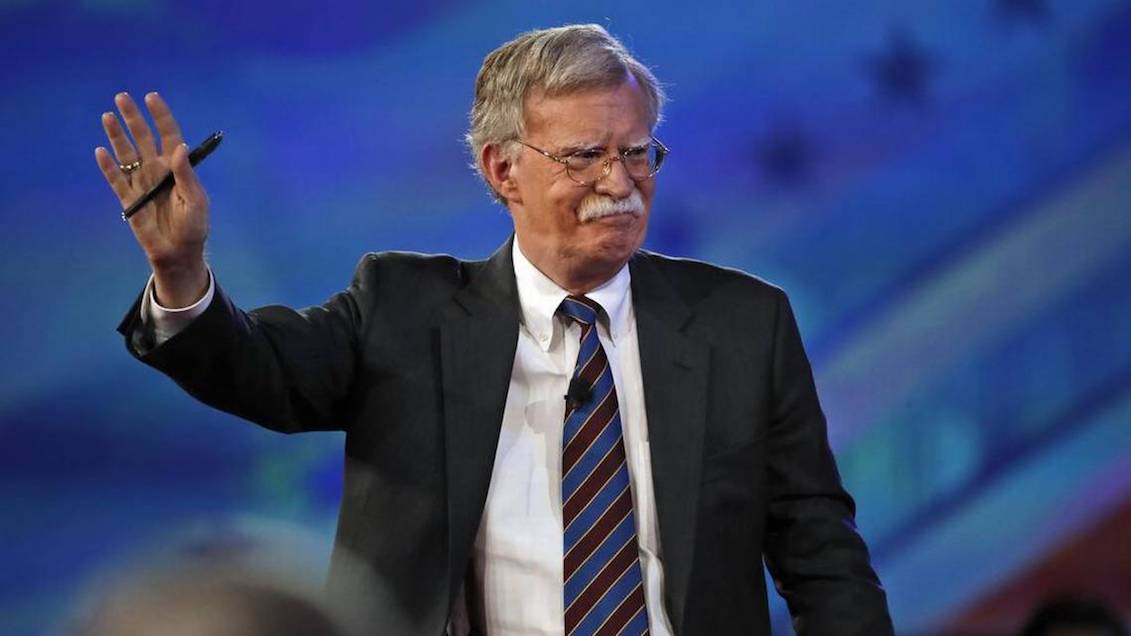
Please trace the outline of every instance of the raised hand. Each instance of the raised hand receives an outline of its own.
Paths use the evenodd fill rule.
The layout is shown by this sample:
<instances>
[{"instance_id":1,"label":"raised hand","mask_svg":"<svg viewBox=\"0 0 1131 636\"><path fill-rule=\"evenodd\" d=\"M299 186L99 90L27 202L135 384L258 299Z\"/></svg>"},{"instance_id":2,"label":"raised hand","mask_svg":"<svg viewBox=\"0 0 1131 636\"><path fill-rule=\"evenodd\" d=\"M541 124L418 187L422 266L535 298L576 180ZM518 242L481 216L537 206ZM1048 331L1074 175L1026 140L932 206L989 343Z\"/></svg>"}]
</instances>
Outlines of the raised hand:
<instances>
[{"instance_id":1,"label":"raised hand","mask_svg":"<svg viewBox=\"0 0 1131 636\"><path fill-rule=\"evenodd\" d=\"M179 127L169 108L157 93L146 94L145 103L156 125L159 139L155 139L139 108L128 94L119 92L114 101L131 135L127 135L113 112L103 113L101 120L114 154L100 146L95 151L96 161L123 209L128 206L171 171L176 183L170 191L157 197L130 218L128 223L154 271L157 297L163 306L182 307L193 303L205 292L209 275L202 255L209 228L209 200L189 162L188 152Z\"/></svg>"}]
</instances>

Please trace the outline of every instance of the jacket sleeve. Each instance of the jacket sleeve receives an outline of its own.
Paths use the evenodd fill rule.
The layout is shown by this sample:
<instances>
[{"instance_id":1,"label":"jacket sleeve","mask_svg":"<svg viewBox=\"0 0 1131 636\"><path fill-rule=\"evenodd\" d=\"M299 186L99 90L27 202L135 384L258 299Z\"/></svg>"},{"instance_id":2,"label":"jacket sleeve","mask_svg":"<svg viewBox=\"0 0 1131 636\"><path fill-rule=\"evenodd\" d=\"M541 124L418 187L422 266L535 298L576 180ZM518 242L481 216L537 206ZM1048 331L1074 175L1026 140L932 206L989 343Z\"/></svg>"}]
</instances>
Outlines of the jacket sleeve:
<instances>
[{"instance_id":1,"label":"jacket sleeve","mask_svg":"<svg viewBox=\"0 0 1131 636\"><path fill-rule=\"evenodd\" d=\"M142 299L140 295L118 327L132 356L167 375L189 393L206 404L281 432L344 429L343 407L356 371L359 339L363 324L363 307L370 292L366 273L372 257L363 258L358 266L350 286L321 305L298 310L280 306L269 306L246 312L238 308L217 283L210 306L189 325L161 345L154 346L152 327L142 322L139 309Z\"/></svg>"},{"instance_id":2,"label":"jacket sleeve","mask_svg":"<svg viewBox=\"0 0 1131 636\"><path fill-rule=\"evenodd\" d=\"M770 498L765 553L767 565L779 591L788 604L797 635L878 636L893 634L884 590L870 564L867 548L856 529L854 502L843 488L827 438L826 422L819 403L808 359L787 296L779 291L775 321L772 378L773 405L768 453Z\"/></svg>"}]
</instances>

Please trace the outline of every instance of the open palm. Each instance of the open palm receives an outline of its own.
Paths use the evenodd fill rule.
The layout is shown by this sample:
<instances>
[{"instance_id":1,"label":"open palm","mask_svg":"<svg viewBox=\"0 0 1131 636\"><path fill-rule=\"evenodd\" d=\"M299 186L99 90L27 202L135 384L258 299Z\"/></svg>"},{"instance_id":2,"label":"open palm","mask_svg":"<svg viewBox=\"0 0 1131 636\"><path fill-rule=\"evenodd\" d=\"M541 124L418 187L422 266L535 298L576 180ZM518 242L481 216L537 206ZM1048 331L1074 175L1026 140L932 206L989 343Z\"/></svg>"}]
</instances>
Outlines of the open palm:
<instances>
[{"instance_id":1,"label":"open palm","mask_svg":"<svg viewBox=\"0 0 1131 636\"><path fill-rule=\"evenodd\" d=\"M176 182L169 193L160 195L131 217L127 222L154 269L187 265L202 256L209 225L209 205L207 196L196 177L190 164L180 129L169 108L157 93L148 93L145 102L156 125L159 138L155 138L138 107L128 94L120 92L114 100L134 141L127 136L116 116L109 112L102 114L102 122L114 154L102 147L96 148L96 161L123 208L131 204L172 171ZM139 161L140 165L130 172L121 168Z\"/></svg>"}]
</instances>

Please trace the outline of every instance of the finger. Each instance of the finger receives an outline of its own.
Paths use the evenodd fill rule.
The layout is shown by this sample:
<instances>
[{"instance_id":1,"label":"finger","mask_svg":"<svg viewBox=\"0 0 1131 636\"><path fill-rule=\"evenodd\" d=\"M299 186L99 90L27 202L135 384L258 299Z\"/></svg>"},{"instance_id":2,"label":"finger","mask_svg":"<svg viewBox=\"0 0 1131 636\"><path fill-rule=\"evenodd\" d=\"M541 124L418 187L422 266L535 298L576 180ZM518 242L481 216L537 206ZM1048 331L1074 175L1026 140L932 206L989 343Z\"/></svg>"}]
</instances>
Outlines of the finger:
<instances>
[{"instance_id":1,"label":"finger","mask_svg":"<svg viewBox=\"0 0 1131 636\"><path fill-rule=\"evenodd\" d=\"M134 195L127 178L122 172L117 162L105 147L97 147L95 151L95 158L106 180L123 206L128 204Z\"/></svg>"},{"instance_id":2,"label":"finger","mask_svg":"<svg viewBox=\"0 0 1131 636\"><path fill-rule=\"evenodd\" d=\"M123 164L131 163L139 158L137 152L121 125L116 115L110 112L102 113L101 121L118 163Z\"/></svg>"},{"instance_id":3,"label":"finger","mask_svg":"<svg viewBox=\"0 0 1131 636\"><path fill-rule=\"evenodd\" d=\"M171 160L172 170L176 184L189 205L201 202L205 197L204 191L189 160L189 151L187 145L182 143L175 147Z\"/></svg>"},{"instance_id":4,"label":"finger","mask_svg":"<svg viewBox=\"0 0 1131 636\"><path fill-rule=\"evenodd\" d=\"M168 155L179 145L183 143L182 133L171 111L161 96L154 91L145 96L145 102L154 121L159 135L161 145L160 150L163 155Z\"/></svg>"},{"instance_id":5,"label":"finger","mask_svg":"<svg viewBox=\"0 0 1131 636\"><path fill-rule=\"evenodd\" d=\"M157 156L155 141L148 125L133 99L127 93L123 92L115 96L115 102L121 113L128 129L134 141L138 152L143 162Z\"/></svg>"}]
</instances>

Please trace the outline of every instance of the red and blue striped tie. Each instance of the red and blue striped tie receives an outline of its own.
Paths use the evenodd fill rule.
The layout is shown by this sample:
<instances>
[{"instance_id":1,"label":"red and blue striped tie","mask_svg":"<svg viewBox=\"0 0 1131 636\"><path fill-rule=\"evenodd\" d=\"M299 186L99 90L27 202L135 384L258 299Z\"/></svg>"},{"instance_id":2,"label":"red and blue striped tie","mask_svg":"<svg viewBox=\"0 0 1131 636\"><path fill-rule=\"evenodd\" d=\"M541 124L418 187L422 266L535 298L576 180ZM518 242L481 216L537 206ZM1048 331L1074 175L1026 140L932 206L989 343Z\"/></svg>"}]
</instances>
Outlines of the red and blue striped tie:
<instances>
[{"instance_id":1,"label":"red and blue striped tie","mask_svg":"<svg viewBox=\"0 0 1131 636\"><path fill-rule=\"evenodd\" d=\"M600 305L584 296L568 296L558 310L581 326L580 349L567 402L563 435L562 477L565 633L569 635L648 635L648 619L645 607L632 498L616 390L607 357L598 338L596 321L601 309Z\"/></svg>"}]
</instances>

